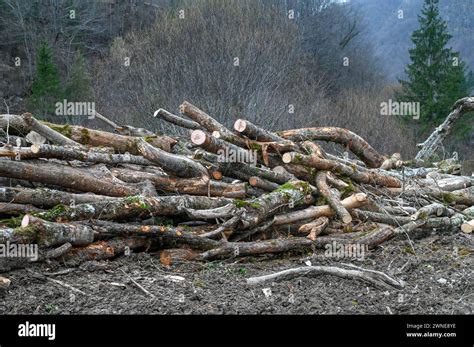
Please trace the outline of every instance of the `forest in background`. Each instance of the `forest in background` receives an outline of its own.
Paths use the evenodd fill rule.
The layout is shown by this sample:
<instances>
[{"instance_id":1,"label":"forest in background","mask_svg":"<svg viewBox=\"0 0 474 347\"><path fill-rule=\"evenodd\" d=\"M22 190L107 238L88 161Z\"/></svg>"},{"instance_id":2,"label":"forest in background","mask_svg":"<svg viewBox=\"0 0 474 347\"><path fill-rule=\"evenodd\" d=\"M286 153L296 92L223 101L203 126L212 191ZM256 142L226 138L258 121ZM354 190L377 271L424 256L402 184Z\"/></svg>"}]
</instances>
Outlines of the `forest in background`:
<instances>
[{"instance_id":1,"label":"forest in background","mask_svg":"<svg viewBox=\"0 0 474 347\"><path fill-rule=\"evenodd\" d=\"M20 113L31 109L29 102L33 93L39 48L44 44L51 50L42 52L44 57L51 56L60 88L53 86L42 88L54 90L59 100L95 102L97 111L119 123L127 123L157 131L170 131L167 125L151 120L152 112L161 107L174 112L182 100L188 100L229 126L238 118L244 118L273 130L314 126L339 126L348 128L366 138L383 153L401 152L405 158L415 153L419 123L415 121L404 121L394 116L381 115L380 104L394 98L399 86L394 81L393 69L398 67L380 53L405 60L410 46L409 35L417 26L416 17L423 1L378 1L388 6L375 6L371 0L355 0L342 3L328 0L303 1L299 0L228 0L98 1L39 1L0 0L0 32L3 39L0 45L0 97L4 99L0 106L2 112ZM455 28L452 41L461 52L461 58L469 64L473 60L468 48L470 22L446 7L447 0L440 3L442 15L449 14L449 29ZM453 138L447 148L468 154L473 142L472 135L467 139ZM61 120L49 112L43 112L38 118L81 124L91 121L82 116L70 117ZM387 26L391 20L397 20L397 9L406 6L404 24ZM465 15L467 1L456 1ZM377 30L377 22L385 24L384 30ZM14 65L19 57L22 64Z\"/></svg>"}]
</instances>

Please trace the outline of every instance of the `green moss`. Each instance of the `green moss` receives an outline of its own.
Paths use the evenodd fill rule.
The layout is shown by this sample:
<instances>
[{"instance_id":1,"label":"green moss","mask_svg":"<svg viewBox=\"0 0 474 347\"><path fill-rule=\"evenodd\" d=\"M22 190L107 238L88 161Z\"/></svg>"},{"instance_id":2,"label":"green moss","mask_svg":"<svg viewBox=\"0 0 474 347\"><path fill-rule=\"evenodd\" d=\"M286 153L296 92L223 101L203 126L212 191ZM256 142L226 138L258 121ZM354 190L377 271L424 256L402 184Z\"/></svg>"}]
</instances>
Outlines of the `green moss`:
<instances>
[{"instance_id":1,"label":"green moss","mask_svg":"<svg viewBox=\"0 0 474 347\"><path fill-rule=\"evenodd\" d=\"M446 204L450 204L456 201L455 195L449 192L447 192L442 194L442 199Z\"/></svg>"},{"instance_id":2,"label":"green moss","mask_svg":"<svg viewBox=\"0 0 474 347\"><path fill-rule=\"evenodd\" d=\"M4 219L0 220L0 225L4 225L9 228L15 228L20 226L23 218L23 215L18 217L13 217L6 219Z\"/></svg>"},{"instance_id":3,"label":"green moss","mask_svg":"<svg viewBox=\"0 0 474 347\"><path fill-rule=\"evenodd\" d=\"M289 182L287 182L283 184L274 191L280 191L292 189L292 190L296 190L297 188L296 186Z\"/></svg>"},{"instance_id":4,"label":"green moss","mask_svg":"<svg viewBox=\"0 0 474 347\"><path fill-rule=\"evenodd\" d=\"M260 144L254 143L250 143L249 148L252 150L260 151L261 153L262 148Z\"/></svg>"},{"instance_id":5,"label":"green moss","mask_svg":"<svg viewBox=\"0 0 474 347\"><path fill-rule=\"evenodd\" d=\"M149 143L154 142L152 141L158 137L155 135L148 135L150 136L146 136L145 135L144 140Z\"/></svg>"},{"instance_id":6,"label":"green moss","mask_svg":"<svg viewBox=\"0 0 474 347\"><path fill-rule=\"evenodd\" d=\"M403 252L411 254L415 254L414 250L413 249L410 245L405 246L402 250L403 250Z\"/></svg>"},{"instance_id":7,"label":"green moss","mask_svg":"<svg viewBox=\"0 0 474 347\"><path fill-rule=\"evenodd\" d=\"M82 128L81 131L81 143L86 145L89 144L90 140L90 136L89 132L87 128Z\"/></svg>"},{"instance_id":8,"label":"green moss","mask_svg":"<svg viewBox=\"0 0 474 347\"><path fill-rule=\"evenodd\" d=\"M64 205L60 204L55 206L51 209L45 212L31 213L33 215L48 221L55 221L60 217L64 215L68 208Z\"/></svg>"},{"instance_id":9,"label":"green moss","mask_svg":"<svg viewBox=\"0 0 474 347\"><path fill-rule=\"evenodd\" d=\"M300 161L304 158L303 157L301 154L297 153L296 153L295 157L295 161L298 162L302 162Z\"/></svg>"},{"instance_id":10,"label":"green moss","mask_svg":"<svg viewBox=\"0 0 474 347\"><path fill-rule=\"evenodd\" d=\"M352 195L352 193L356 192L356 189L353 183L350 179L345 179L347 180L343 180L349 185L347 187L342 190L341 198L343 199L348 197L348 196Z\"/></svg>"},{"instance_id":11,"label":"green moss","mask_svg":"<svg viewBox=\"0 0 474 347\"><path fill-rule=\"evenodd\" d=\"M285 191L292 190L296 190L300 191L304 194L306 195L311 194L311 188L309 182L300 181L293 183L287 182L278 187L275 191L276 192L282 192L290 198L291 198L291 195L286 192L285 194Z\"/></svg>"},{"instance_id":12,"label":"green moss","mask_svg":"<svg viewBox=\"0 0 474 347\"><path fill-rule=\"evenodd\" d=\"M148 209L151 207L139 196L130 196L125 199L125 202L128 204L137 204L142 209Z\"/></svg>"},{"instance_id":13,"label":"green moss","mask_svg":"<svg viewBox=\"0 0 474 347\"><path fill-rule=\"evenodd\" d=\"M52 123L47 122L43 122L43 124L47 125L47 126L56 131L69 138L71 138L72 134L72 130L70 125L66 124L67 125L60 125Z\"/></svg>"},{"instance_id":14,"label":"green moss","mask_svg":"<svg viewBox=\"0 0 474 347\"><path fill-rule=\"evenodd\" d=\"M259 208L260 206L260 204L258 202L254 201L249 201L237 199L235 199L234 203L237 208L241 208L249 206L253 208Z\"/></svg>"},{"instance_id":15,"label":"green moss","mask_svg":"<svg viewBox=\"0 0 474 347\"><path fill-rule=\"evenodd\" d=\"M327 205L328 203L328 202L327 198L323 196L319 196L316 202L316 205L319 206Z\"/></svg>"}]
</instances>

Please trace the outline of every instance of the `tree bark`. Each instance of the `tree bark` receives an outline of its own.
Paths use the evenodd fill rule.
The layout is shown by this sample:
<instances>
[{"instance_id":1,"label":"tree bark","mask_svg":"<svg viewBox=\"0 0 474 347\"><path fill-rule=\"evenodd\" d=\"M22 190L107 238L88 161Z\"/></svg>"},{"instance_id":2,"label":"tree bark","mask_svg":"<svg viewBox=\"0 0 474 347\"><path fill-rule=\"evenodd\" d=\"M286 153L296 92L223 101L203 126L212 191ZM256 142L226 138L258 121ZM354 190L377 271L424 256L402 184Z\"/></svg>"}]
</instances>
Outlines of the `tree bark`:
<instances>
[{"instance_id":1,"label":"tree bark","mask_svg":"<svg viewBox=\"0 0 474 347\"><path fill-rule=\"evenodd\" d=\"M35 243L41 246L54 246L61 245L68 242L75 246L81 246L89 244L94 241L94 233L92 229L86 226L77 225L65 223L52 223L32 216L28 214L24 216L20 227L15 228L11 233L6 233L0 234L0 239L4 243L8 241L12 243Z\"/></svg>"},{"instance_id":2,"label":"tree bark","mask_svg":"<svg viewBox=\"0 0 474 347\"><path fill-rule=\"evenodd\" d=\"M18 204L31 204L43 208L50 208L60 204L65 205L110 201L117 198L102 195L88 194L77 194L44 188L30 189L32 188L6 187L0 187L0 201L6 203L10 202Z\"/></svg>"},{"instance_id":3,"label":"tree bark","mask_svg":"<svg viewBox=\"0 0 474 347\"><path fill-rule=\"evenodd\" d=\"M184 156L169 153L158 148L152 146L142 139L137 139L137 148L141 155L150 161L155 163L162 167L166 171L170 172L180 177L205 177L209 175L206 168L197 162Z\"/></svg>"},{"instance_id":4,"label":"tree bark","mask_svg":"<svg viewBox=\"0 0 474 347\"><path fill-rule=\"evenodd\" d=\"M457 100L455 103L452 110L443 123L438 127L434 131L421 145L421 148L415 157L415 160L422 161L430 158L434 154L436 150L450 133L452 128L458 119L464 114L471 111L474 111L474 97L467 97Z\"/></svg>"},{"instance_id":5,"label":"tree bark","mask_svg":"<svg viewBox=\"0 0 474 347\"><path fill-rule=\"evenodd\" d=\"M144 180L150 180L158 191L195 195L235 198L246 198L249 194L245 183L230 184L218 181L202 179L201 178L187 179L158 175L146 172L142 172L121 168L115 168L110 170L114 176L123 181L129 183L138 183Z\"/></svg>"},{"instance_id":6,"label":"tree bark","mask_svg":"<svg viewBox=\"0 0 474 347\"><path fill-rule=\"evenodd\" d=\"M323 127L319 128L308 128L289 130L276 133L282 137L282 138L294 141L304 141L308 140L312 141L316 140L329 141L338 143L344 146L356 155L371 168L377 168L381 166L385 158L381 155L362 138L358 135L344 128L330 127Z\"/></svg>"},{"instance_id":7,"label":"tree bark","mask_svg":"<svg viewBox=\"0 0 474 347\"><path fill-rule=\"evenodd\" d=\"M330 160L304 155L294 152L286 152L282 158L283 162L288 163L302 164L310 166L320 170L325 170L348 176L356 182L397 188L401 187L401 182L397 179L393 177L381 174L375 171L368 171L362 172L358 171L354 168L341 163Z\"/></svg>"},{"instance_id":8,"label":"tree bark","mask_svg":"<svg viewBox=\"0 0 474 347\"><path fill-rule=\"evenodd\" d=\"M234 134L220 123L200 109L186 101L178 107L180 112L199 124L206 129L211 133L215 131L220 134L220 138L224 140L245 148L246 146L245 140L241 138Z\"/></svg>"},{"instance_id":9,"label":"tree bark","mask_svg":"<svg viewBox=\"0 0 474 347\"><path fill-rule=\"evenodd\" d=\"M6 177L21 179L36 182L60 186L66 188L70 188L78 191L89 192L104 195L117 197L135 195L139 193L139 188L128 186L124 184L120 184L97 178L91 175L87 174L83 171L67 166L50 163L38 163L32 164L24 162L0 160L0 175Z\"/></svg>"},{"instance_id":10,"label":"tree bark","mask_svg":"<svg viewBox=\"0 0 474 347\"><path fill-rule=\"evenodd\" d=\"M305 209L275 216L274 221L274 225L281 225L293 223L298 221L312 218L327 217L331 217L335 215L334 210L328 205L324 205L322 206L312 206ZM363 206L368 203L367 195L363 193L357 193L341 201L341 204L347 209L351 209Z\"/></svg>"}]
</instances>

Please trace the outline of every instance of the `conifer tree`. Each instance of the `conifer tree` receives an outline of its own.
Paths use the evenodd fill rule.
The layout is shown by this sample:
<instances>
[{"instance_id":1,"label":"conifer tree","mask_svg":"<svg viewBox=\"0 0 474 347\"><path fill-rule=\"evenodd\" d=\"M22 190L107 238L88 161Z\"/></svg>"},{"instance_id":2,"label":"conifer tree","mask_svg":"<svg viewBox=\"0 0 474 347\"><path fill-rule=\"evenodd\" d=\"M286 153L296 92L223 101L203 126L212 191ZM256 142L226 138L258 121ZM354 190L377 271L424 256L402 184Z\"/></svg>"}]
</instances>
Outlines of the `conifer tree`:
<instances>
[{"instance_id":1,"label":"conifer tree","mask_svg":"<svg viewBox=\"0 0 474 347\"><path fill-rule=\"evenodd\" d=\"M420 132L424 133L439 125L448 114L455 101L469 94L469 87L465 75L465 65L459 57L459 53L454 51L446 45L452 36L448 32L446 23L440 16L438 6L438 0L425 0L421 13L418 17L420 27L414 31L411 38L414 46L409 52L411 61L405 70L408 80L400 80L402 87L402 92L397 95L398 101L420 102Z\"/></svg>"}]
</instances>

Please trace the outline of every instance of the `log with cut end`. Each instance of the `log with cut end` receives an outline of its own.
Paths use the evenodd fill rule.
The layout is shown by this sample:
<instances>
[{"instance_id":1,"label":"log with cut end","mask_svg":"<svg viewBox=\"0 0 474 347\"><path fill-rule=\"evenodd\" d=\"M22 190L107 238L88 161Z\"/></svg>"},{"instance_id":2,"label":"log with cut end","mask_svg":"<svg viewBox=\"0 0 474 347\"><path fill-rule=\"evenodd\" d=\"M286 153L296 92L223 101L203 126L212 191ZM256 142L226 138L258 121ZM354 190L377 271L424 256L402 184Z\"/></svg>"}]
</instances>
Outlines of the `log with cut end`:
<instances>
[{"instance_id":1,"label":"log with cut end","mask_svg":"<svg viewBox=\"0 0 474 347\"><path fill-rule=\"evenodd\" d=\"M224 141L201 130L194 130L191 134L191 139L192 143L212 153L220 155L218 159L222 162L237 162L251 164L256 164L257 160L257 155L253 152L244 149L231 143Z\"/></svg>"},{"instance_id":2,"label":"log with cut end","mask_svg":"<svg viewBox=\"0 0 474 347\"><path fill-rule=\"evenodd\" d=\"M472 232L474 229L474 219L469 221L468 221L462 224L461 227L462 232L467 233L472 233Z\"/></svg>"},{"instance_id":3,"label":"log with cut end","mask_svg":"<svg viewBox=\"0 0 474 347\"><path fill-rule=\"evenodd\" d=\"M259 143L268 143L270 146L279 151L294 151L298 149L297 145L291 141L282 138L262 128L255 125L249 121L242 119L238 119L234 124L234 129L238 132L243 134L250 139L256 141Z\"/></svg>"},{"instance_id":4,"label":"log with cut end","mask_svg":"<svg viewBox=\"0 0 474 347\"><path fill-rule=\"evenodd\" d=\"M206 168L199 163L191 159L181 155L172 154L152 146L143 139L139 139L137 142L137 148L141 155L150 161L156 163L166 171L174 174L179 177L203 177L208 176Z\"/></svg>"},{"instance_id":5,"label":"log with cut end","mask_svg":"<svg viewBox=\"0 0 474 347\"><path fill-rule=\"evenodd\" d=\"M162 119L170 123L184 128L193 130L200 129L204 129L199 123L180 117L175 115L164 109L161 108L154 112L154 117L157 118L157 117Z\"/></svg>"},{"instance_id":6,"label":"log with cut end","mask_svg":"<svg viewBox=\"0 0 474 347\"><path fill-rule=\"evenodd\" d=\"M239 224L244 228L250 228L255 226L282 210L306 205L314 201L311 195L311 190L308 184L302 181L294 181L281 186L279 189L252 200L244 207L245 211L239 218Z\"/></svg>"},{"instance_id":7,"label":"log with cut end","mask_svg":"<svg viewBox=\"0 0 474 347\"><path fill-rule=\"evenodd\" d=\"M71 205L78 204L111 201L117 198L102 195L88 194L78 194L45 188L40 188L36 189L17 187L0 187L0 201L5 203L10 202L24 205L29 204L43 208L50 208L59 205Z\"/></svg>"},{"instance_id":8,"label":"log with cut end","mask_svg":"<svg viewBox=\"0 0 474 347\"><path fill-rule=\"evenodd\" d=\"M195 106L186 101L184 101L179 107L180 112L199 124L203 127L210 133L215 131L219 133L221 139L245 148L246 146L245 140L238 136L233 133L220 123L206 113Z\"/></svg>"},{"instance_id":9,"label":"log with cut end","mask_svg":"<svg viewBox=\"0 0 474 347\"><path fill-rule=\"evenodd\" d=\"M150 225L146 225L119 223L98 220L84 223L97 233L100 236L138 236L150 238L159 243L162 247L166 247L184 245L188 246L194 249L207 250L217 247L219 242L206 238L203 238L190 232L190 228Z\"/></svg>"},{"instance_id":10,"label":"log with cut end","mask_svg":"<svg viewBox=\"0 0 474 347\"><path fill-rule=\"evenodd\" d=\"M422 219L426 219L433 215L440 216L450 214L450 210L449 210L443 205L439 203L435 203L428 205L421 208L418 211L411 215L411 219L414 220Z\"/></svg>"},{"instance_id":11,"label":"log with cut end","mask_svg":"<svg viewBox=\"0 0 474 347\"><path fill-rule=\"evenodd\" d=\"M283 138L295 141L318 140L335 142L341 144L358 156L362 161L372 168L377 168L381 166L385 158L381 155L360 136L344 128L330 127L322 127L320 128L308 128L289 130L280 132L277 134Z\"/></svg>"},{"instance_id":12,"label":"log with cut end","mask_svg":"<svg viewBox=\"0 0 474 347\"><path fill-rule=\"evenodd\" d=\"M293 223L295 222L312 218L318 218L323 216L327 217L331 217L335 215L334 210L328 205L321 206L312 206L305 209L291 212L275 216L274 221L274 225L281 225ZM341 201L342 206L347 209L352 209L364 206L368 203L368 199L366 194L362 193L357 193Z\"/></svg>"},{"instance_id":13,"label":"log with cut end","mask_svg":"<svg viewBox=\"0 0 474 347\"><path fill-rule=\"evenodd\" d=\"M160 257L160 263L165 266L181 263L198 259L199 255L196 251L184 248L179 248L175 249L168 249L160 251L159 255Z\"/></svg>"},{"instance_id":14,"label":"log with cut end","mask_svg":"<svg viewBox=\"0 0 474 347\"><path fill-rule=\"evenodd\" d=\"M4 242L8 241L14 243L35 243L39 245L50 246L60 245L68 242L75 246L81 246L89 244L94 241L94 233L92 229L86 226L76 225L65 223L57 223L49 222L28 214L23 217L20 227L13 229L12 234L4 234L0 238Z\"/></svg>"},{"instance_id":15,"label":"log with cut end","mask_svg":"<svg viewBox=\"0 0 474 347\"><path fill-rule=\"evenodd\" d=\"M77 191L90 192L110 196L124 196L135 195L139 193L139 188L128 185L97 178L90 174L88 174L84 171L66 165L54 164L50 162L36 162L33 164L25 162L15 161L0 160L0 176L20 179L47 184L59 186L65 188L70 188Z\"/></svg>"},{"instance_id":16,"label":"log with cut end","mask_svg":"<svg viewBox=\"0 0 474 347\"><path fill-rule=\"evenodd\" d=\"M307 234L307 238L314 241L318 235L322 233L328 225L329 223L329 218L322 216L313 221L309 223L304 224L299 227L298 232L302 233Z\"/></svg>"},{"instance_id":17,"label":"log with cut end","mask_svg":"<svg viewBox=\"0 0 474 347\"><path fill-rule=\"evenodd\" d=\"M290 163L307 165L315 168L319 170L325 170L348 176L355 181L360 183L373 184L382 186L398 188L401 187L401 183L398 179L391 176L385 175L374 170L361 172L354 168L344 164L332 160L319 158L314 156L303 155L295 152L287 152L282 157L283 163Z\"/></svg>"},{"instance_id":18,"label":"log with cut end","mask_svg":"<svg viewBox=\"0 0 474 347\"><path fill-rule=\"evenodd\" d=\"M111 259L124 253L130 255L130 252L134 250L147 248L152 243L149 239L131 236L126 238L116 238L108 240L100 240L83 247L75 247L61 257L61 261L70 266L76 266L87 261Z\"/></svg>"},{"instance_id":19,"label":"log with cut end","mask_svg":"<svg viewBox=\"0 0 474 347\"><path fill-rule=\"evenodd\" d=\"M108 200L92 203L79 204L72 206L64 206L60 205L49 211L37 213L38 217L48 220L60 222L91 219L117 220L145 219L155 216L174 216L185 215L185 208L200 209L210 209L220 207L228 204L233 203L233 199L223 198L212 198L201 196L179 195L181 196L159 196L155 197L133 196L117 199L112 201Z\"/></svg>"},{"instance_id":20,"label":"log with cut end","mask_svg":"<svg viewBox=\"0 0 474 347\"><path fill-rule=\"evenodd\" d=\"M103 153L93 150L86 150L82 147L68 147L45 144L39 145L34 144L30 147L13 148L9 149L4 147L0 148L0 157L8 157L17 158L21 160L43 158L52 158L70 161L71 160L76 160L86 162L113 164L155 165L153 163L140 156L125 154L113 154Z\"/></svg>"},{"instance_id":21,"label":"log with cut end","mask_svg":"<svg viewBox=\"0 0 474 347\"><path fill-rule=\"evenodd\" d=\"M338 197L332 192L331 192L330 188L327 183L327 171L319 171L316 176L315 181L320 194L328 201L328 203L335 212L341 221L346 224L350 223L353 219L347 210L341 203Z\"/></svg>"},{"instance_id":22,"label":"log with cut end","mask_svg":"<svg viewBox=\"0 0 474 347\"><path fill-rule=\"evenodd\" d=\"M269 181L257 176L253 176L249 178L249 183L251 186L260 188L267 191L273 191L279 188L279 184Z\"/></svg>"},{"instance_id":23,"label":"log with cut end","mask_svg":"<svg viewBox=\"0 0 474 347\"><path fill-rule=\"evenodd\" d=\"M44 122L42 123L69 138L81 144L96 147L112 147L119 153L129 153L133 155L140 155L137 146L137 141L143 138L141 137L129 136L117 134L105 131L97 130L75 125L60 125L52 123ZM146 139L149 144L155 147L163 150L169 152L177 141L170 137L166 136L157 136L147 136Z\"/></svg>"},{"instance_id":24,"label":"log with cut end","mask_svg":"<svg viewBox=\"0 0 474 347\"><path fill-rule=\"evenodd\" d=\"M41 123L35 119L31 113L26 113L22 115L25 122L30 128L30 129L43 136L50 141L56 144L61 145L66 145L76 147L81 147L81 145L75 141L69 138L49 127Z\"/></svg>"},{"instance_id":25,"label":"log with cut end","mask_svg":"<svg viewBox=\"0 0 474 347\"><path fill-rule=\"evenodd\" d=\"M129 183L138 183L144 180L150 180L154 185L157 191L162 192L171 192L183 194L210 196L234 198L244 198L248 196L249 191L244 183L231 184L217 181L198 178L190 178L186 179L154 174L152 173L121 168L115 168L110 170L114 176L123 181Z\"/></svg>"},{"instance_id":26,"label":"log with cut end","mask_svg":"<svg viewBox=\"0 0 474 347\"><path fill-rule=\"evenodd\" d=\"M21 204L10 202L6 203L0 203L0 215L4 215L15 216L22 215L29 212L39 212L44 211L41 209L36 207L29 204ZM0 188L0 192L1 190L3 188Z\"/></svg>"}]
</instances>

